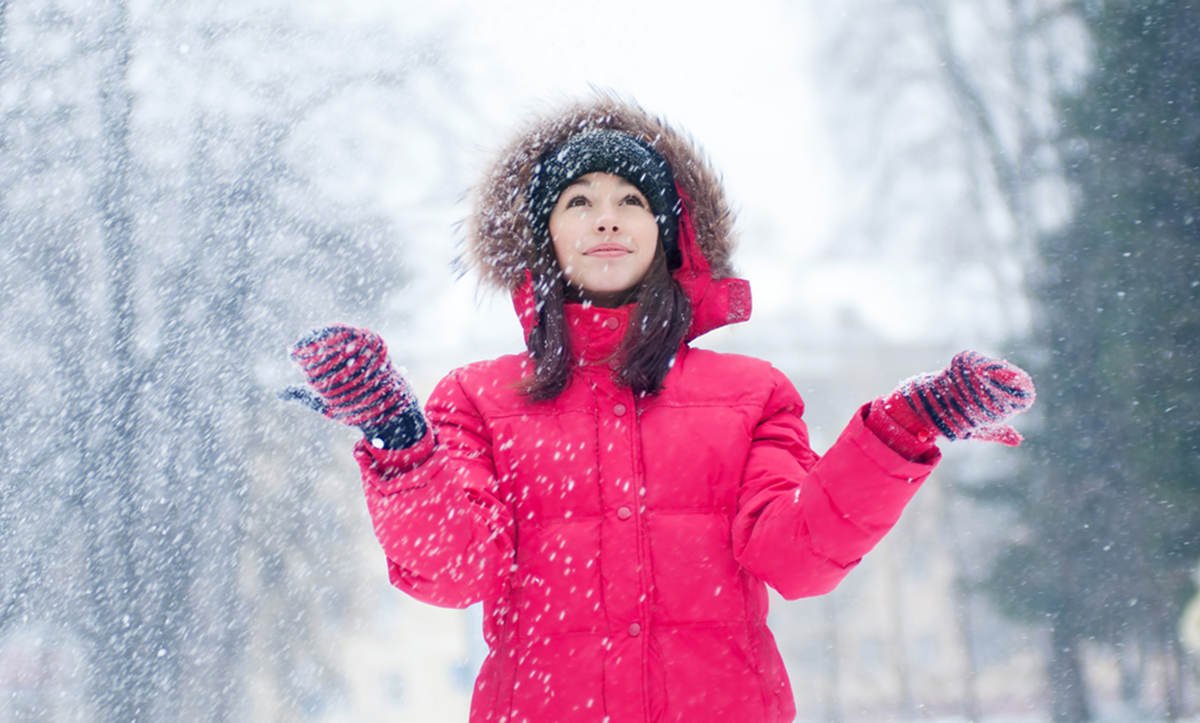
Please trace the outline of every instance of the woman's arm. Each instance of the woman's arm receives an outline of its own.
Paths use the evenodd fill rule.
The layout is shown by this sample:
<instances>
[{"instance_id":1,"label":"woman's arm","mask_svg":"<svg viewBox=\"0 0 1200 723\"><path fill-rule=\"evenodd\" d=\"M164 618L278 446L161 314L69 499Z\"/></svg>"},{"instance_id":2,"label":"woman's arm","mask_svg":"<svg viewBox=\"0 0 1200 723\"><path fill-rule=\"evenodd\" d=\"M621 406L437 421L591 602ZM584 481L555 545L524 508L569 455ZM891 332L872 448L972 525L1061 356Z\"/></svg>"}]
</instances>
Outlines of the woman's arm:
<instances>
[{"instance_id":1,"label":"woman's arm","mask_svg":"<svg viewBox=\"0 0 1200 723\"><path fill-rule=\"evenodd\" d=\"M483 598L510 570L512 555L512 520L507 508L497 498L490 438L483 419L452 373L435 389L427 406L428 423L406 381L391 365L384 340L370 330L341 325L316 330L294 344L291 355L305 373L310 389L294 388L284 393L337 421L361 429L365 436L355 448L375 532L388 558L391 582L422 601L449 607L464 607Z\"/></svg>"},{"instance_id":2,"label":"woman's arm","mask_svg":"<svg viewBox=\"0 0 1200 723\"><path fill-rule=\"evenodd\" d=\"M362 472L365 495L377 537L388 559L389 577L394 585L420 600L445 607L464 607L483 599L507 574L513 562L513 522L508 507L498 498L490 436L483 420L454 373L437 385L425 409L431 429L411 447L397 450L381 449L363 438L354 451Z\"/></svg>"},{"instance_id":3,"label":"woman's arm","mask_svg":"<svg viewBox=\"0 0 1200 723\"><path fill-rule=\"evenodd\" d=\"M906 505L941 458L934 442L939 436L952 440L972 438L1017 445L1022 437L1004 422L1033 405L1036 395L1031 377L1017 366L967 350L955 356L947 368L936 374L923 374L903 382L892 394L861 407L825 456L818 459L809 446L800 397L785 376L775 370L775 387L755 431L744 474L733 530L734 551L742 565L789 598L828 593L894 525Z\"/></svg>"},{"instance_id":4,"label":"woman's arm","mask_svg":"<svg viewBox=\"0 0 1200 723\"><path fill-rule=\"evenodd\" d=\"M825 455L818 458L809 445L801 398L783 374L775 370L775 386L754 434L743 477L733 531L734 554L743 566L789 599L822 594L831 591L892 527L908 502L940 459L936 449L923 461L913 462L891 448L864 424L867 407L860 409Z\"/></svg>"}]
</instances>

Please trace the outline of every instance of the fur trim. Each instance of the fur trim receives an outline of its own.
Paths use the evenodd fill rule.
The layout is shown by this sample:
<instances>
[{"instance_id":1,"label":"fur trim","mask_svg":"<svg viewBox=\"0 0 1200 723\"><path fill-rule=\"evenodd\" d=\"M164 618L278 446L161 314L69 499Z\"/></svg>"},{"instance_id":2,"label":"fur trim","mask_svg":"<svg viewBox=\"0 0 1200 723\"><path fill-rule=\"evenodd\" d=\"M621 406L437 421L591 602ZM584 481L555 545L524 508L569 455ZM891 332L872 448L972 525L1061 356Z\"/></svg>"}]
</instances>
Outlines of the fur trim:
<instances>
[{"instance_id":1,"label":"fur trim","mask_svg":"<svg viewBox=\"0 0 1200 723\"><path fill-rule=\"evenodd\" d=\"M711 265L714 278L734 277L730 259L735 244L732 214L717 172L690 136L667 125L663 119L651 115L636 104L609 93L598 92L589 100L581 101L530 122L502 152L473 193L473 213L467 220L467 250L462 262L479 270L485 283L512 291L521 285L538 252L527 212L527 192L538 158L581 130L608 127L626 132L649 142L669 163L677 183L692 201L691 211L700 248Z\"/></svg>"}]
</instances>

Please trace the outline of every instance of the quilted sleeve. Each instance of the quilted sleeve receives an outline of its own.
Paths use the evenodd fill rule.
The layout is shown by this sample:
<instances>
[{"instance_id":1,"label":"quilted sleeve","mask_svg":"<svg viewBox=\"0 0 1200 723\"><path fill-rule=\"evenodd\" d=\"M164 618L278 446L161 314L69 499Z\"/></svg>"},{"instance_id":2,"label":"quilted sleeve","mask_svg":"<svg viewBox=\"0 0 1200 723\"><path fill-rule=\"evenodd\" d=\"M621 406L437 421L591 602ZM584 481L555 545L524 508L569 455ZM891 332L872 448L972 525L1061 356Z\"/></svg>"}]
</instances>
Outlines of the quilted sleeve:
<instances>
[{"instance_id":1,"label":"quilted sleeve","mask_svg":"<svg viewBox=\"0 0 1200 723\"><path fill-rule=\"evenodd\" d=\"M788 379L773 369L773 390L756 426L741 483L733 529L734 552L741 565L789 599L822 594L831 591L895 524L901 512L940 459L936 451L921 462L909 460L892 449L864 424L867 407L860 408L826 454L820 457L809 446L807 429L802 419L803 402Z\"/></svg>"},{"instance_id":2,"label":"quilted sleeve","mask_svg":"<svg viewBox=\"0 0 1200 723\"><path fill-rule=\"evenodd\" d=\"M503 580L513 561L513 522L508 507L498 499L490 436L484 419L464 390L457 373L452 373L438 384L425 407L430 430L415 446L400 450L378 449L362 439L353 451L361 469L366 500L377 537L387 557L390 581L397 587L424 602L446 607L464 607L481 600Z\"/></svg>"}]
</instances>

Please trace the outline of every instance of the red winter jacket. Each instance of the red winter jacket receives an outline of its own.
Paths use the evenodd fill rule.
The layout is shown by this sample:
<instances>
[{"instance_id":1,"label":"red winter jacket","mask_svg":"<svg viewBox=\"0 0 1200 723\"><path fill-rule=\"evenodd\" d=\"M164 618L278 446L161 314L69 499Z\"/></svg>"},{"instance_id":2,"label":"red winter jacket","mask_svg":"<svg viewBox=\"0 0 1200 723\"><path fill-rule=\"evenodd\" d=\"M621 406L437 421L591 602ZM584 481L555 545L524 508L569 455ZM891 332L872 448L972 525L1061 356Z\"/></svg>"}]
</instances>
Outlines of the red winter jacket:
<instances>
[{"instance_id":1,"label":"red winter jacket","mask_svg":"<svg viewBox=\"0 0 1200 723\"><path fill-rule=\"evenodd\" d=\"M391 582L419 600L455 608L482 601L488 655L475 685L470 721L673 721L792 721L795 711L786 672L767 624L767 584L789 599L829 592L887 532L938 459L934 449L924 464L903 458L865 425L866 406L854 414L838 441L821 458L809 447L801 398L784 374L758 359L681 346L660 394L643 397L616 383L606 361L622 339L631 311L567 305L569 342L579 365L564 393L549 402L532 403L518 391L531 366L526 354L510 355L456 369L435 388L425 407L432 431L413 448L389 452L362 442L355 449L375 530L387 557ZM690 337L748 315L748 288L739 279L721 278L722 254L708 247L724 218L685 213L679 237L685 265L676 274L692 301L696 318ZM608 101L560 116L565 128L579 128L579 116L660 139L664 131L637 109ZM531 323L528 289L511 283L522 322ZM687 204L711 191L676 173ZM674 169L691 158L667 153Z\"/></svg>"}]
</instances>

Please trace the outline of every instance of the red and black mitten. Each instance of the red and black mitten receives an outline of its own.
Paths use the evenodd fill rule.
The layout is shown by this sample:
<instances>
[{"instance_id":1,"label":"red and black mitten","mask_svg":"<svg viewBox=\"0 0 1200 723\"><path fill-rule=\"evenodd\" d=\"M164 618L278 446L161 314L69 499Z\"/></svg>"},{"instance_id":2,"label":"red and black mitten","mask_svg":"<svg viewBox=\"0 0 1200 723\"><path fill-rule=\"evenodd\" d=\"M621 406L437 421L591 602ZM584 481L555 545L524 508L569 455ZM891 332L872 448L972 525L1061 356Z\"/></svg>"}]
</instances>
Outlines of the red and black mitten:
<instances>
[{"instance_id":1,"label":"red and black mitten","mask_svg":"<svg viewBox=\"0 0 1200 723\"><path fill-rule=\"evenodd\" d=\"M923 374L904 381L889 397L875 401L872 412L881 411L902 427L923 442L931 442L939 434L950 440L971 438L1017 446L1023 439L1016 430L1004 423L1008 418L1027 409L1033 404L1036 394L1032 379L1024 370L1008 362L987 357L974 351L963 351L956 355L946 369L936 374Z\"/></svg>"},{"instance_id":2,"label":"red and black mitten","mask_svg":"<svg viewBox=\"0 0 1200 723\"><path fill-rule=\"evenodd\" d=\"M424 417L407 381L391 365L384 341L372 331L345 325L335 325L317 329L297 341L291 349L291 357L303 370L314 393L302 387L290 387L280 396L300 401L333 420L362 429L373 444L390 449L400 449L414 445L425 435L427 427Z\"/></svg>"}]
</instances>

